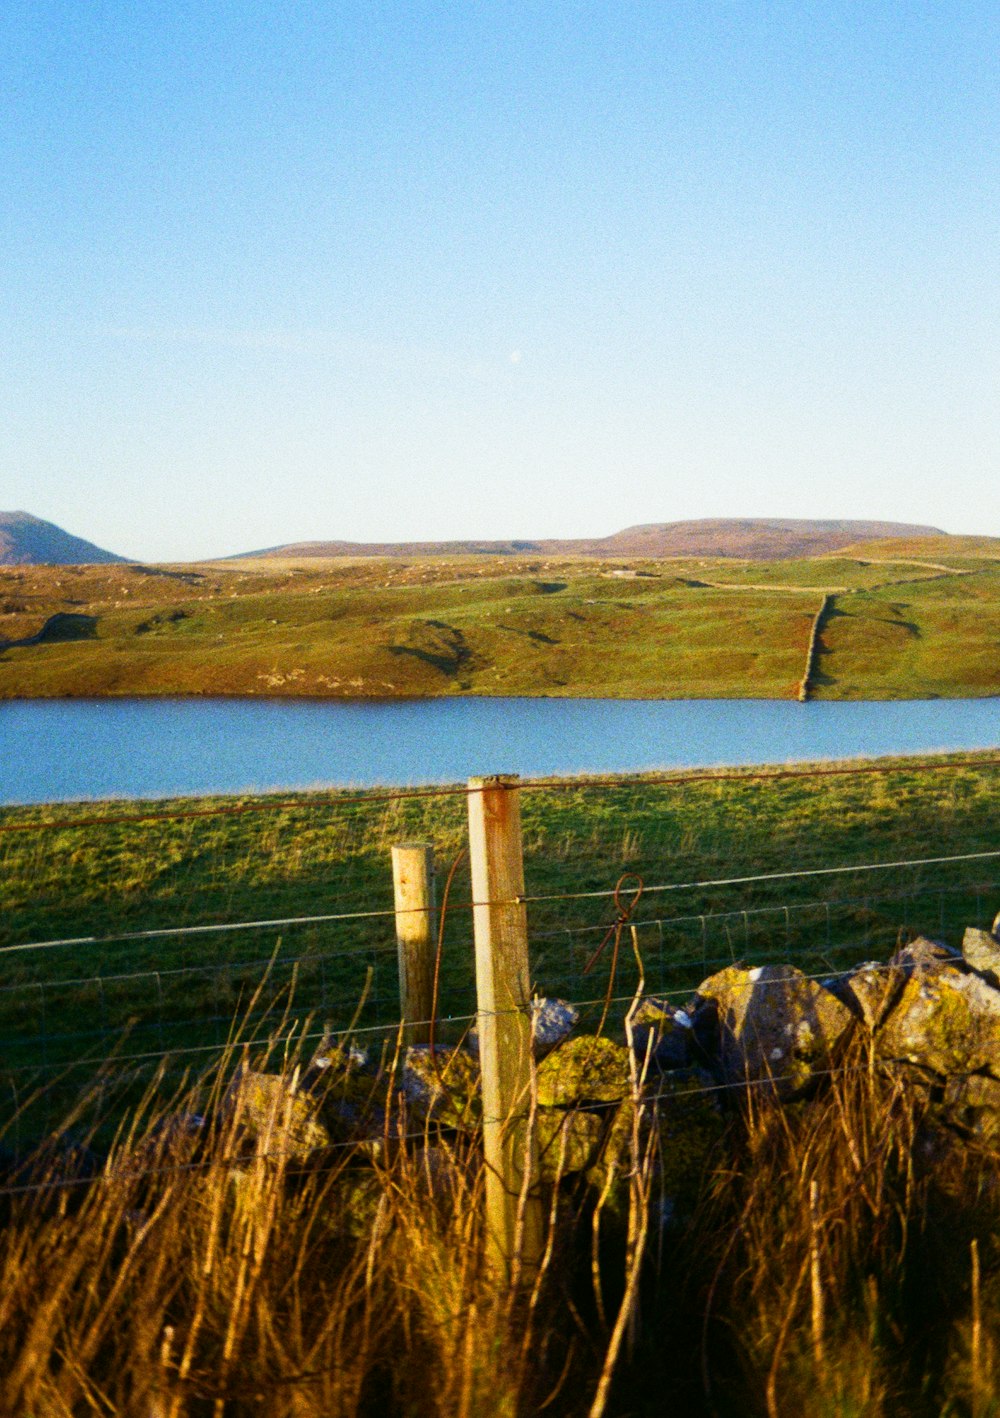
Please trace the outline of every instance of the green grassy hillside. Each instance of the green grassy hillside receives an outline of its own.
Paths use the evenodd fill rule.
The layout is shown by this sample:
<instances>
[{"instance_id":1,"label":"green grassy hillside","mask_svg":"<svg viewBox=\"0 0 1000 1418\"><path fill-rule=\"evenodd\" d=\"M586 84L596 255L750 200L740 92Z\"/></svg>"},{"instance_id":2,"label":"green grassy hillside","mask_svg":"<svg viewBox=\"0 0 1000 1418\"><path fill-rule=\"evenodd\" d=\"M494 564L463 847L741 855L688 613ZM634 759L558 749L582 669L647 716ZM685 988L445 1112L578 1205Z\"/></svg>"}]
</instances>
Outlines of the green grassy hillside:
<instances>
[{"instance_id":1,"label":"green grassy hillside","mask_svg":"<svg viewBox=\"0 0 1000 1418\"><path fill-rule=\"evenodd\" d=\"M811 683L815 697L845 698L986 695L1000 693L1000 561L981 553L950 557L947 566L920 555L920 542L890 557L890 543L878 544L879 558L832 556L769 563L697 559L628 563L465 558L380 561L237 562L179 568L109 567L10 568L0 571L0 697L201 694L379 697L463 694L637 697L794 697L803 674L812 621L825 594L833 594Z\"/></svg>"}]
</instances>

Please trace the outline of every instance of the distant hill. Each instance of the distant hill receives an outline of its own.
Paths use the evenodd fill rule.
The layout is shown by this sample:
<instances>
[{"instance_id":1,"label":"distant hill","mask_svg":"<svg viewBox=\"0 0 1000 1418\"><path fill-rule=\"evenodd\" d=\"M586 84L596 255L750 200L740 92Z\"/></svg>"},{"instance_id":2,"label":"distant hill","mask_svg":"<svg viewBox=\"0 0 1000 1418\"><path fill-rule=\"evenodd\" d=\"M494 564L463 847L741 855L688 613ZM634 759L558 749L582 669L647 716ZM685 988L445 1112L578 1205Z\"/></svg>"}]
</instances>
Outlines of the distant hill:
<instances>
[{"instance_id":1,"label":"distant hill","mask_svg":"<svg viewBox=\"0 0 1000 1418\"><path fill-rule=\"evenodd\" d=\"M250 557L407 557L473 555L512 556L528 554L641 558L699 556L772 560L817 555L869 540L934 537L948 541L947 534L934 527L886 522L840 520L826 521L768 519L704 519L693 521L639 525L596 539L366 543L339 541L314 541L282 545L242 555Z\"/></svg>"},{"instance_id":2,"label":"distant hill","mask_svg":"<svg viewBox=\"0 0 1000 1418\"><path fill-rule=\"evenodd\" d=\"M0 512L0 565L33 565L102 564L123 562L127 559L70 534L53 524L24 512Z\"/></svg>"},{"instance_id":3,"label":"distant hill","mask_svg":"<svg viewBox=\"0 0 1000 1418\"><path fill-rule=\"evenodd\" d=\"M848 555L855 555L860 558L869 557L874 560L907 557L930 559L936 557L950 557L1000 559L1000 537L938 534L932 537L919 537L897 538L884 541L868 541L844 549Z\"/></svg>"}]
</instances>

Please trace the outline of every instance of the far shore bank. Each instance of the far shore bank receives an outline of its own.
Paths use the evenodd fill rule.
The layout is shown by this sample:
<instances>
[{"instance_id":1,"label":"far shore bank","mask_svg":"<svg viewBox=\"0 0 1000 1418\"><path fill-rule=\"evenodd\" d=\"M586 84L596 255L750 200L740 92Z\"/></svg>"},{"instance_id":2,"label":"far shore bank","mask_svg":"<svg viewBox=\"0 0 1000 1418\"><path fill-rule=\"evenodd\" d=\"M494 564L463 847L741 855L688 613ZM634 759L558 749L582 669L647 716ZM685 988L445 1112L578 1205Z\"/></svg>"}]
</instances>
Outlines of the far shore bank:
<instances>
[{"instance_id":1,"label":"far shore bank","mask_svg":"<svg viewBox=\"0 0 1000 1418\"><path fill-rule=\"evenodd\" d=\"M648 700L876 701L986 698L1000 693L1000 561L980 555L919 558L911 551L901 560L855 554L766 562L696 559L605 565L579 561L479 558L301 564L238 563L169 568L118 566L0 568L0 700L185 697L369 702L509 698Z\"/></svg>"},{"instance_id":2,"label":"far shore bank","mask_svg":"<svg viewBox=\"0 0 1000 1418\"><path fill-rule=\"evenodd\" d=\"M662 772L1000 749L1000 699L798 703L757 699L652 700L568 697L465 696L387 700L337 700L191 696L12 700L0 703L0 802L40 802L95 798L160 798L181 794L303 791L312 788L372 788L457 782L475 774L509 772L535 777Z\"/></svg>"}]
</instances>

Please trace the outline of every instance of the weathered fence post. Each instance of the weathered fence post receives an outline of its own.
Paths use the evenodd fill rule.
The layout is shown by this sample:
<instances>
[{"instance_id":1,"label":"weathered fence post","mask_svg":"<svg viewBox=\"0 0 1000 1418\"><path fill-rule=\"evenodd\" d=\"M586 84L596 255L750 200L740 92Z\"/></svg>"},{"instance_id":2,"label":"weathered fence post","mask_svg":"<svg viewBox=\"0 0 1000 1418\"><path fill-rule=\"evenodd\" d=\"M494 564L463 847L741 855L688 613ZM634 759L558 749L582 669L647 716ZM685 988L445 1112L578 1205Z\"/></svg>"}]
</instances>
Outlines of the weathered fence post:
<instances>
[{"instance_id":1,"label":"weathered fence post","mask_svg":"<svg viewBox=\"0 0 1000 1418\"><path fill-rule=\"evenodd\" d=\"M433 983L436 927L435 890L433 847L427 843L406 842L393 845L391 850L393 875L401 1017L404 1024L404 1039L407 1044L426 1044L430 1038L430 1022L433 1006Z\"/></svg>"},{"instance_id":2,"label":"weathered fence post","mask_svg":"<svg viewBox=\"0 0 1000 1418\"><path fill-rule=\"evenodd\" d=\"M509 1281L515 1277L530 1280L539 1263L542 1247L542 1206L537 1190L537 1143L529 1122L532 1082L532 1031L526 916L518 780L512 776L469 779L469 835L476 962L479 1050L482 1075L484 1153L486 1165L486 1216L489 1254L498 1271Z\"/></svg>"}]
</instances>

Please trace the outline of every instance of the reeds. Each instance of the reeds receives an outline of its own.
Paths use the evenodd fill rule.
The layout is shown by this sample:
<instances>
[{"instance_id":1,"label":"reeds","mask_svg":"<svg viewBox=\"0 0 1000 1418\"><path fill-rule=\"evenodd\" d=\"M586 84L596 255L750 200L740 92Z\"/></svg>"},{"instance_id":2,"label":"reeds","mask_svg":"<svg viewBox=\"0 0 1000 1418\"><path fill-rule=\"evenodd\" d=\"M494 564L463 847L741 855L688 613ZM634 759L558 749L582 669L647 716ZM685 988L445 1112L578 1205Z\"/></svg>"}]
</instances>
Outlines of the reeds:
<instances>
[{"instance_id":1,"label":"reeds","mask_svg":"<svg viewBox=\"0 0 1000 1418\"><path fill-rule=\"evenodd\" d=\"M816 1415L985 1415L1000 1412L994 1389L996 1344L1000 1336L1000 1271L993 1236L1000 1221L1000 1152L991 1142L955 1131L939 1108L932 1080L904 1066L887 1070L860 1036L820 1095L787 1106L747 1089L726 1164L709 1181L696 1229L702 1256L689 1272L703 1333L703 1385L710 1411ZM709 1255L715 1266L704 1288ZM988 1246L990 1262L978 1259Z\"/></svg>"},{"instance_id":2,"label":"reeds","mask_svg":"<svg viewBox=\"0 0 1000 1418\"><path fill-rule=\"evenodd\" d=\"M216 1414L303 1418L370 1412L448 1416L558 1411L578 1356L600 1366L581 1324L553 1300L555 1260L571 1227L558 1188L551 1193L547 1250L530 1290L506 1291L486 1269L481 1222L483 1173L477 1140L416 1123L394 1093L391 1062L371 1086L372 1112L384 1113L381 1138L367 1124L356 1142L336 1142L305 1157L296 1151L292 1116L303 1059L288 1048L252 1058L253 1067L283 1070L287 1102L250 1135L231 1103L233 1080L251 1055L236 1048L208 1074L169 1095L162 1071L127 1117L90 1177L79 1166L102 1123L109 1090L96 1089L60 1132L12 1172L0 1201L8 1208L0 1239L0 1413L42 1415L113 1413L161 1418Z\"/></svg>"},{"instance_id":3,"label":"reeds","mask_svg":"<svg viewBox=\"0 0 1000 1418\"><path fill-rule=\"evenodd\" d=\"M990 1140L956 1132L942 1120L933 1089L913 1071L885 1069L860 1038L813 1098L786 1105L753 1088L715 1092L724 1104L719 1146L695 1184L694 1214L670 1219L657 1152L657 1110L675 1106L638 1073L615 1133L616 1157L599 1191L576 1175L547 1188L545 1254L530 1286L506 1290L486 1266L481 1222L483 1171L478 1139L407 1115L390 1058L371 1082L371 1115L357 1136L302 1156L288 1140L305 1059L295 1047L237 1046L207 1074L169 1089L162 1069L99 1156L92 1149L116 1102L111 1074L36 1153L13 1168L0 1201L0 1413L46 1418L108 1413L140 1418L337 1418L341 1415L476 1418L480 1415L768 1415L993 1418L1000 1329L1000 1155ZM230 1103L233 1075L248 1062L284 1073L286 1101L251 1136Z\"/></svg>"}]
</instances>

